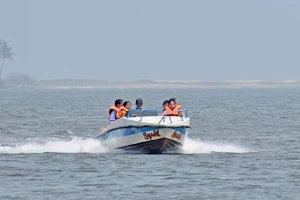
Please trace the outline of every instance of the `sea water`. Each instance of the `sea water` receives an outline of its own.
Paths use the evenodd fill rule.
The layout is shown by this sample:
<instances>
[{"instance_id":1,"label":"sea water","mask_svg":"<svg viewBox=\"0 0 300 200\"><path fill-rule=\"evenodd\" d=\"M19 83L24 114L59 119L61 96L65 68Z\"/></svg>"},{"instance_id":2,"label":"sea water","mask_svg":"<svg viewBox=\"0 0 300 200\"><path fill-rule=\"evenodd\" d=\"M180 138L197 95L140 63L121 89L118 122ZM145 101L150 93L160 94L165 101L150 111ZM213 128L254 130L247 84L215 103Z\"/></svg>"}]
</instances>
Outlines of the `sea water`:
<instances>
[{"instance_id":1,"label":"sea water","mask_svg":"<svg viewBox=\"0 0 300 200\"><path fill-rule=\"evenodd\" d=\"M282 87L262 88L217 88L171 89L50 89L46 90L28 89L0 90L0 199L37 199L42 200L51 199L62 200L81 199L300 199L300 87ZM192 128L181 151L158 155L142 154L106 148L96 139L101 126L107 126L107 109L118 98L131 101L133 105L136 98L143 98L145 109L161 109L163 100L173 97L188 110Z\"/></svg>"}]
</instances>

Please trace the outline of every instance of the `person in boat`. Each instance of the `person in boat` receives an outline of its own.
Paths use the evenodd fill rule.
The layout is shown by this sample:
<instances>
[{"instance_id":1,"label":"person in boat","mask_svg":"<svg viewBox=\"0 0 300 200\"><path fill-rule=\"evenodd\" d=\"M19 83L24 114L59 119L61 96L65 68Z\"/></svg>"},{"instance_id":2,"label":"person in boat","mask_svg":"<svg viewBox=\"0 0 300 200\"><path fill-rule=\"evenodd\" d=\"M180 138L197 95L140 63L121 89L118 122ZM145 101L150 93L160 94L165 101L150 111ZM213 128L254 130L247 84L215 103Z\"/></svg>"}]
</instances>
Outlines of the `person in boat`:
<instances>
[{"instance_id":1,"label":"person in boat","mask_svg":"<svg viewBox=\"0 0 300 200\"><path fill-rule=\"evenodd\" d=\"M123 103L123 100L121 99L117 99L116 101L115 99L115 104L110 107L108 111L108 115L109 123L112 121L114 121L119 118L118 117L117 115L120 110L121 107Z\"/></svg>"},{"instance_id":2,"label":"person in boat","mask_svg":"<svg viewBox=\"0 0 300 200\"><path fill-rule=\"evenodd\" d=\"M168 116L182 116L182 106L176 103L176 99L175 98L171 98L170 100L169 98L168 106L166 106L165 111L165 115Z\"/></svg>"},{"instance_id":3,"label":"person in boat","mask_svg":"<svg viewBox=\"0 0 300 200\"><path fill-rule=\"evenodd\" d=\"M169 105L169 100L165 100L163 103L163 111L165 111L167 106Z\"/></svg>"},{"instance_id":4,"label":"person in boat","mask_svg":"<svg viewBox=\"0 0 300 200\"><path fill-rule=\"evenodd\" d=\"M129 101L125 101L123 104L123 106L121 106L119 112L117 113L117 117L120 118L124 117L125 115L126 117L126 113L127 114L131 107L131 102Z\"/></svg>"},{"instance_id":5,"label":"person in boat","mask_svg":"<svg viewBox=\"0 0 300 200\"><path fill-rule=\"evenodd\" d=\"M142 110L143 102L144 101L140 98L136 99L136 109L138 110Z\"/></svg>"},{"instance_id":6,"label":"person in boat","mask_svg":"<svg viewBox=\"0 0 300 200\"><path fill-rule=\"evenodd\" d=\"M167 114L165 113L166 109L167 105L168 107L169 101L170 100L165 100L162 105L163 106L163 110L161 114L162 115Z\"/></svg>"}]
</instances>

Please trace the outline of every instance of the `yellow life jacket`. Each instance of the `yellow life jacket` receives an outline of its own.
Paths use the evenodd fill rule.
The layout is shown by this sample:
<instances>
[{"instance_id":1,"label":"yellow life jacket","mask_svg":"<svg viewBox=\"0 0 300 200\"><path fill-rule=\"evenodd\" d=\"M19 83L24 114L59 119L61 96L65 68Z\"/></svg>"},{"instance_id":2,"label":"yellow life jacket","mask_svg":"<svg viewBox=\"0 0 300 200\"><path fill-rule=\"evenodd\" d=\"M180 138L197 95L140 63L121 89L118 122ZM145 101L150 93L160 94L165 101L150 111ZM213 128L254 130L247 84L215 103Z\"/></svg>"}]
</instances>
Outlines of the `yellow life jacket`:
<instances>
[{"instance_id":1,"label":"yellow life jacket","mask_svg":"<svg viewBox=\"0 0 300 200\"><path fill-rule=\"evenodd\" d=\"M118 119L117 113L119 112L120 108L119 108L114 105L112 105L109 109L107 115L108 113L108 118L109 120L112 112L113 111L117 112L116 113L116 118Z\"/></svg>"},{"instance_id":2,"label":"yellow life jacket","mask_svg":"<svg viewBox=\"0 0 300 200\"><path fill-rule=\"evenodd\" d=\"M128 111L128 109L123 106L122 105L117 113L117 117L118 119L124 117Z\"/></svg>"}]
</instances>

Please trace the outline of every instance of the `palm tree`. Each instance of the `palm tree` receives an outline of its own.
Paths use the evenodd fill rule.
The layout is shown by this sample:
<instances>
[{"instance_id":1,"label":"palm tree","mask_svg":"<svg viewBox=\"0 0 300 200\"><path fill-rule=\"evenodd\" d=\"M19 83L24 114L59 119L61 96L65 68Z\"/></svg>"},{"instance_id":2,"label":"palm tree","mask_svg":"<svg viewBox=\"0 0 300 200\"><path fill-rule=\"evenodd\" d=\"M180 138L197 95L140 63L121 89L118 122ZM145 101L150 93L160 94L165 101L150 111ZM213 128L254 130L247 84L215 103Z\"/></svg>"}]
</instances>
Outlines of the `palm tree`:
<instances>
[{"instance_id":1,"label":"palm tree","mask_svg":"<svg viewBox=\"0 0 300 200\"><path fill-rule=\"evenodd\" d=\"M4 65L6 59L8 59L12 61L13 61L13 56L17 55L16 54L12 52L10 51L12 51L12 47L8 47L7 42L5 41L0 39L0 59L2 59L2 62L0 68L0 81L1 83L1 78L2 72Z\"/></svg>"}]
</instances>

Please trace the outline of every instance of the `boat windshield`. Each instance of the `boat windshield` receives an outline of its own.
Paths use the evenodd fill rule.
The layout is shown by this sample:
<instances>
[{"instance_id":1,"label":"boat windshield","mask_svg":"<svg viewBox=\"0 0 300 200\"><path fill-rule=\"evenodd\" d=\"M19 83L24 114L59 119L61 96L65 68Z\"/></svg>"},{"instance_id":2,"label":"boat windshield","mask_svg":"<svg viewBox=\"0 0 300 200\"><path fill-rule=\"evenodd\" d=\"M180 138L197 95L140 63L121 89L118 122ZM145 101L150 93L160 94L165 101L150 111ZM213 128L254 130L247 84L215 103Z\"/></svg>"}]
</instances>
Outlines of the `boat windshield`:
<instances>
[{"instance_id":1,"label":"boat windshield","mask_svg":"<svg viewBox=\"0 0 300 200\"><path fill-rule=\"evenodd\" d=\"M128 118L133 117L137 117L154 116L163 116L163 114L161 110L160 111L156 110L142 110L134 109L130 109L127 113L126 117ZM183 112L182 113L184 117L188 117L188 111L189 110L185 109L181 111Z\"/></svg>"},{"instance_id":2,"label":"boat windshield","mask_svg":"<svg viewBox=\"0 0 300 200\"><path fill-rule=\"evenodd\" d=\"M159 115L157 110L143 110L131 109L133 110L129 110L127 114L127 118L131 117L135 117L150 116L159 116Z\"/></svg>"}]
</instances>

